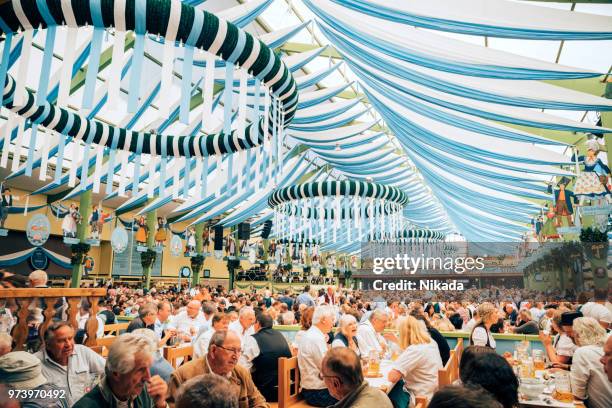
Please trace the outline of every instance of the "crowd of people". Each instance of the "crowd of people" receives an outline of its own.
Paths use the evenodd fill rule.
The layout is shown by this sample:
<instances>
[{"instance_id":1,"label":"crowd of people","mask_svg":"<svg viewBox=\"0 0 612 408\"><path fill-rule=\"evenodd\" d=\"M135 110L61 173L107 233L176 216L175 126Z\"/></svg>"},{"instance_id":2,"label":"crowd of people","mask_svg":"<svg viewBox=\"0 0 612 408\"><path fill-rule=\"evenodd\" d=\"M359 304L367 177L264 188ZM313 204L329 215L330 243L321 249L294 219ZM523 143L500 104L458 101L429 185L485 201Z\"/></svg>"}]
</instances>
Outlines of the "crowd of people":
<instances>
[{"instance_id":1,"label":"crowd of people","mask_svg":"<svg viewBox=\"0 0 612 408\"><path fill-rule=\"evenodd\" d=\"M569 372L574 397L585 401L589 408L612 407L612 338L608 334L612 321L612 309L606 289L572 299L556 293L545 294L519 289L489 288L450 294L410 292L405 298L381 300L371 293L332 287L312 291L307 284L299 294L288 289L276 294L268 290L252 293L201 286L179 290L175 287L134 288L109 282L106 297L100 301L96 317L100 327L117 322L120 315L132 318L125 333L119 335L109 348L106 359L83 344L86 320L93 318L91 306L84 299L80 306L76 328L66 321L64 300L56 302L54 321L45 329L43 338L35 339L41 311L31 306L28 319L33 324L26 351L16 351L10 334L17 306L9 301L0 305L3 324L0 339L0 407L133 407L137 408L264 407L278 399L278 358L297 356L302 396L311 407L411 407L418 396L428 398L430 407L518 407L520 381L508 360L496 352L494 333L538 334L552 367ZM438 372L450 358L450 346L441 331L464 331L470 340L463 353L459 369L460 379L454 385L438 389ZM372 354L394 361L387 379L392 386L387 390L371 387L364 378L365 365ZM162 347L192 344L194 357L175 368L161 356ZM37 271L29 277L30 287L46 287L45 272ZM300 326L294 338L285 336L287 332L274 329L288 325ZM35 390L15 398L16 391Z\"/></svg>"}]
</instances>

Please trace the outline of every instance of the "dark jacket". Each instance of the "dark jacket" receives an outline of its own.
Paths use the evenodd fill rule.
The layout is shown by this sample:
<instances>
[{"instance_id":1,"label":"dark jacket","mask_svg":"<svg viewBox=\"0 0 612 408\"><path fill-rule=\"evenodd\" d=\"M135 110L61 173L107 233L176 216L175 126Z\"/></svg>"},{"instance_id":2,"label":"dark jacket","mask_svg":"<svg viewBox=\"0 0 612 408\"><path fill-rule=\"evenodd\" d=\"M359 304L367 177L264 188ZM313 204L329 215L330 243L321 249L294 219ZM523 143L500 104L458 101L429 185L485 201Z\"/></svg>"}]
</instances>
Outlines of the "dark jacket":
<instances>
[{"instance_id":1,"label":"dark jacket","mask_svg":"<svg viewBox=\"0 0 612 408\"><path fill-rule=\"evenodd\" d=\"M106 383L104 377L99 384L81 398L72 408L116 408L116 401ZM147 392L146 385L141 392L132 402L132 408L154 408L155 404L153 400Z\"/></svg>"}]
</instances>

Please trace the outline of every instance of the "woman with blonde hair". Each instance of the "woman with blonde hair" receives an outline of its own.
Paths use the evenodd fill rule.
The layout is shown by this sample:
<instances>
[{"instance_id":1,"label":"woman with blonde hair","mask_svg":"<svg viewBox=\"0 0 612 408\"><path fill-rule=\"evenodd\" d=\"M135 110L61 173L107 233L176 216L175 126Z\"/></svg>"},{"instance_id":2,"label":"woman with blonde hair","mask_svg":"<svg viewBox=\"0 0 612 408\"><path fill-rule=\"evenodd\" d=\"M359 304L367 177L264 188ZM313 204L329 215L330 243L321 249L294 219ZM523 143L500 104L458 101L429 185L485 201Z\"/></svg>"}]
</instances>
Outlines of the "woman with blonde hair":
<instances>
[{"instance_id":1,"label":"woman with blonde hair","mask_svg":"<svg viewBox=\"0 0 612 408\"><path fill-rule=\"evenodd\" d=\"M493 324L497 323L498 319L498 309L491 303L485 302L478 306L477 312L479 319L470 335L470 345L487 346L495 349L496 345L495 341L491 333L490 329Z\"/></svg>"},{"instance_id":2,"label":"woman with blonde hair","mask_svg":"<svg viewBox=\"0 0 612 408\"><path fill-rule=\"evenodd\" d=\"M604 353L603 346L607 338L606 332L595 319L588 317L581 317L574 320L573 325L573 335L578 347L575 351L573 356L570 376L572 392L576 398L583 400L588 399L587 406L590 408L606 408L612 406L612 385L609 381L600 360Z\"/></svg>"},{"instance_id":3,"label":"woman with blonde hair","mask_svg":"<svg viewBox=\"0 0 612 408\"><path fill-rule=\"evenodd\" d=\"M403 351L394 364L388 375L388 380L394 384L403 378L404 384L404 390L410 394L411 406L414 406L415 395L425 396L430 400L437 388L438 382L438 370L443 367L438 347L418 320L410 316L398 320L399 338L399 346Z\"/></svg>"}]
</instances>

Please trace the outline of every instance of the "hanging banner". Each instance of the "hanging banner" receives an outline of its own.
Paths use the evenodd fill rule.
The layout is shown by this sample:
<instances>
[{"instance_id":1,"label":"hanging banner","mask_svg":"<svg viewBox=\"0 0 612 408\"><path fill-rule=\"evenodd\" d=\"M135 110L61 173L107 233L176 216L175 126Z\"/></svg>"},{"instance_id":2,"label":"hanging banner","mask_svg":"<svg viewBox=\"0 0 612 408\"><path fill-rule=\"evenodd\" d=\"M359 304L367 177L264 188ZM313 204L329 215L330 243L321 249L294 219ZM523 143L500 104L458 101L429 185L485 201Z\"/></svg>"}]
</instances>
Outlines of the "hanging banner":
<instances>
[{"instance_id":1,"label":"hanging banner","mask_svg":"<svg viewBox=\"0 0 612 408\"><path fill-rule=\"evenodd\" d=\"M172 256L177 257L182 255L183 244L181 239L178 235L172 234L172 237L170 243L170 251Z\"/></svg>"},{"instance_id":2,"label":"hanging banner","mask_svg":"<svg viewBox=\"0 0 612 408\"><path fill-rule=\"evenodd\" d=\"M26 228L26 235L29 242L34 246L42 246L48 240L51 230L51 226L49 220L45 215L41 214L35 214L29 221Z\"/></svg>"},{"instance_id":3,"label":"hanging banner","mask_svg":"<svg viewBox=\"0 0 612 408\"><path fill-rule=\"evenodd\" d=\"M129 239L126 229L122 227L118 227L113 230L111 237L111 246L114 252L118 254L122 253L126 250L128 245Z\"/></svg>"}]
</instances>

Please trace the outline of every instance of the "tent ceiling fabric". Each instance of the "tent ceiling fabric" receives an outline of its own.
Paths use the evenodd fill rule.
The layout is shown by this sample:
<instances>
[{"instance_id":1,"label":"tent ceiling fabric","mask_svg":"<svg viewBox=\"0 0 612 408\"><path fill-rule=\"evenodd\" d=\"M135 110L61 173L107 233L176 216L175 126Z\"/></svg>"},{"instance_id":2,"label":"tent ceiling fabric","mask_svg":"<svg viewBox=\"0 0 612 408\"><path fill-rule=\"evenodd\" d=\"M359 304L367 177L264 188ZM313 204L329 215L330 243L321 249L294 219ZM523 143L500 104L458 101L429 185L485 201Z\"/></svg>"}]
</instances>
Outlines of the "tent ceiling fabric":
<instances>
[{"instance_id":1,"label":"tent ceiling fabric","mask_svg":"<svg viewBox=\"0 0 612 408\"><path fill-rule=\"evenodd\" d=\"M574 176L573 145L587 133L612 131L585 113L612 111L612 100L559 86L557 80L598 81L612 63L602 52L591 53L603 63L591 64L587 58L566 60L522 51L524 43L553 47L555 56L561 39L567 51L574 44L604 48L612 39L612 17L584 10L577 11L506 0L182 0L69 1L61 0L15 0L0 3L0 75L4 88L0 110L0 177L15 187L27 185L32 194L45 194L53 201L76 199L85 191L93 191L93 201L114 209L117 215L158 211L174 223L234 226L247 220L254 226L278 218L268 204L273 191L291 193L295 185L325 185L338 182L374 183L409 198L396 229L403 236L442 239L448 234L461 234L470 241L519 241L544 201L550 201L547 185L554 176ZM321 250L355 252L367 234L356 235L350 223L334 229L335 239ZM286 42L313 44L302 52L285 52ZM149 15L163 9L160 19L137 19L136 8ZM129 14L101 9L103 4L129 8ZM557 131L566 137L548 138L545 131ZM273 234L282 235L280 225L273 226ZM484 38L500 47L483 46ZM295 235L307 232L296 226Z\"/></svg>"}]
</instances>

